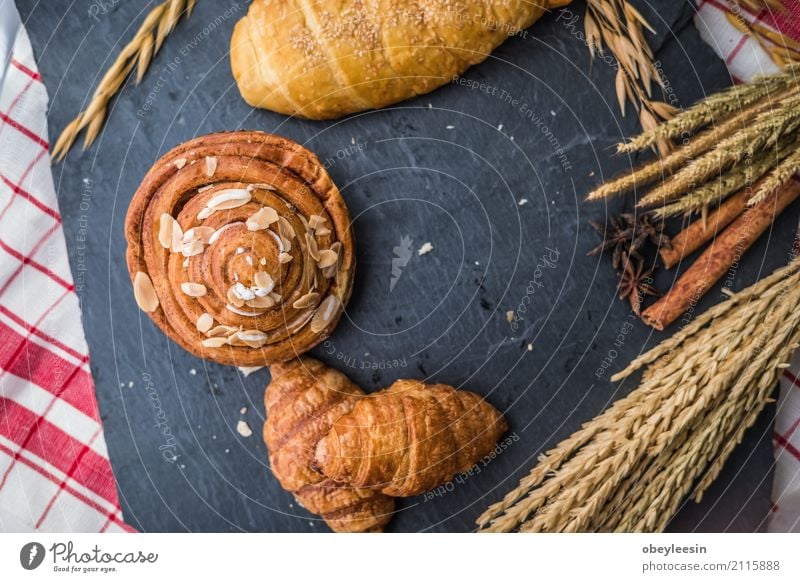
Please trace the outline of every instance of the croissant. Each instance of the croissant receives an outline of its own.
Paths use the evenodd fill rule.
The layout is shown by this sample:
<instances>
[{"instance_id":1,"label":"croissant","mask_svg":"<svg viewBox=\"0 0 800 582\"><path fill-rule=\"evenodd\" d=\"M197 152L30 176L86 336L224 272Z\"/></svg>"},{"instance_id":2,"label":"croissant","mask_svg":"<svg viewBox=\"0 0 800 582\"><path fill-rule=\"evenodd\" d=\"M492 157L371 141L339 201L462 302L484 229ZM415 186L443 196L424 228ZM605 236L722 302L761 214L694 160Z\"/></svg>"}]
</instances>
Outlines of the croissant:
<instances>
[{"instance_id":1,"label":"croissant","mask_svg":"<svg viewBox=\"0 0 800 582\"><path fill-rule=\"evenodd\" d=\"M231 63L233 73L243 98L253 106L312 119L329 119L364 110L383 107L432 90L451 81L472 65L482 62L505 39L530 26L548 9L568 4L570 0L350 0L254 0L247 14L236 24L231 42Z\"/></svg>"},{"instance_id":2,"label":"croissant","mask_svg":"<svg viewBox=\"0 0 800 582\"><path fill-rule=\"evenodd\" d=\"M350 411L364 393L343 374L307 356L284 364L271 365L272 380L265 393L267 420L264 426L264 439L268 449L271 468L283 488L293 493L298 502L310 511L323 517L333 531L341 532L380 531L390 519L394 508L394 499L375 491L337 483L311 468L316 444L328 431L336 418Z\"/></svg>"},{"instance_id":3,"label":"croissant","mask_svg":"<svg viewBox=\"0 0 800 582\"><path fill-rule=\"evenodd\" d=\"M301 146L285 138L254 131L242 131L201 136L175 148L163 156L147 174L134 195L126 216L127 262L138 306L171 338L194 355L227 365L260 366L294 358L326 338L335 326L351 293L354 268L354 247L349 216L343 198L316 156Z\"/></svg>"},{"instance_id":4,"label":"croissant","mask_svg":"<svg viewBox=\"0 0 800 582\"><path fill-rule=\"evenodd\" d=\"M423 493L449 481L455 474L466 471L495 448L496 442L508 427L499 412L475 393L455 389L443 384L428 385L416 380L399 380L390 387L358 401L352 411L337 418L327 435L317 443L314 463L328 478L354 486L375 488L387 495L405 497Z\"/></svg>"}]
</instances>

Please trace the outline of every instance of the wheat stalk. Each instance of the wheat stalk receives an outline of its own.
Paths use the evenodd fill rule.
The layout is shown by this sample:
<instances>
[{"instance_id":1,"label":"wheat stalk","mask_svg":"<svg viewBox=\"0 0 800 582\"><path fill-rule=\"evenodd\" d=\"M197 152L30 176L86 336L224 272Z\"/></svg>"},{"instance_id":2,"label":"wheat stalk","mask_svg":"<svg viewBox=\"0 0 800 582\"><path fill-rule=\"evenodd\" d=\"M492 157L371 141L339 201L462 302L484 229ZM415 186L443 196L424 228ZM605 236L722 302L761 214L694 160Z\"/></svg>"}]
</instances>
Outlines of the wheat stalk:
<instances>
[{"instance_id":1,"label":"wheat stalk","mask_svg":"<svg viewBox=\"0 0 800 582\"><path fill-rule=\"evenodd\" d=\"M713 203L720 202L728 196L745 188L751 188L755 182L770 171L776 163L785 158L798 146L798 139L794 138L790 144L784 142L774 151L761 151L741 164L733 167L730 171L724 173L719 178L708 181L701 186L690 191L676 202L654 209L653 215L660 218L698 211Z\"/></svg>"},{"instance_id":2,"label":"wheat stalk","mask_svg":"<svg viewBox=\"0 0 800 582\"><path fill-rule=\"evenodd\" d=\"M136 69L136 83L140 83L153 57L157 53L166 37L170 34L183 14L190 15L197 0L166 0L150 11L132 40L124 47L115 61L103 76L87 108L65 127L56 141L51 154L55 161L62 160L74 143L81 132L85 130L83 148L90 146L99 134L106 119L108 104L134 69Z\"/></svg>"},{"instance_id":3,"label":"wheat stalk","mask_svg":"<svg viewBox=\"0 0 800 582\"><path fill-rule=\"evenodd\" d=\"M617 146L618 152L625 153L647 149L661 140L670 139L689 134L707 125L739 112L743 109L770 96L794 84L796 75L800 72L800 65L791 65L781 74L757 77L747 84L736 85L710 95L693 106L675 115L670 119Z\"/></svg>"},{"instance_id":4,"label":"wheat stalk","mask_svg":"<svg viewBox=\"0 0 800 582\"><path fill-rule=\"evenodd\" d=\"M490 507L478 521L481 531L661 531L692 489L697 499L715 478L731 451L766 403L779 374L800 339L800 263L796 260L702 315L676 335L634 361L613 380L624 378L644 366L650 366L639 387L548 453L526 479L501 502Z\"/></svg>"}]
</instances>

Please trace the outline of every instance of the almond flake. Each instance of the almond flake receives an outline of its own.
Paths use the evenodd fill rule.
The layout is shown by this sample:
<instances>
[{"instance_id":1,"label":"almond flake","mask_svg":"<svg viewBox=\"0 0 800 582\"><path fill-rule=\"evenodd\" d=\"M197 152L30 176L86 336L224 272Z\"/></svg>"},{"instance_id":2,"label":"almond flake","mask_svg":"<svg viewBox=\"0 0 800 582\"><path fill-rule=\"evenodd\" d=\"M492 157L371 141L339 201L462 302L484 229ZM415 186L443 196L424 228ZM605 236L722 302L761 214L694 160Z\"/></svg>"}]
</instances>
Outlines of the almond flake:
<instances>
[{"instance_id":1,"label":"almond flake","mask_svg":"<svg viewBox=\"0 0 800 582\"><path fill-rule=\"evenodd\" d=\"M211 328L214 322L213 317L208 313L204 313L197 319L196 326L199 332L204 333L208 332Z\"/></svg>"},{"instance_id":2,"label":"almond flake","mask_svg":"<svg viewBox=\"0 0 800 582\"><path fill-rule=\"evenodd\" d=\"M189 243L195 241L199 241L207 245L211 237L215 232L215 228L204 226L200 226L198 227L191 228L184 233L182 238L184 243Z\"/></svg>"},{"instance_id":3,"label":"almond flake","mask_svg":"<svg viewBox=\"0 0 800 582\"><path fill-rule=\"evenodd\" d=\"M253 231L264 230L270 225L278 221L279 217L276 211L270 207L262 207L247 219L246 223L248 230Z\"/></svg>"},{"instance_id":4,"label":"almond flake","mask_svg":"<svg viewBox=\"0 0 800 582\"><path fill-rule=\"evenodd\" d=\"M207 218L213 214L214 213L214 209L206 207L207 208L203 208L198 214L197 217L199 220L203 220Z\"/></svg>"},{"instance_id":5,"label":"almond flake","mask_svg":"<svg viewBox=\"0 0 800 582\"><path fill-rule=\"evenodd\" d=\"M259 260L259 264L263 266L267 265L267 263L266 258L262 258Z\"/></svg>"},{"instance_id":6,"label":"almond flake","mask_svg":"<svg viewBox=\"0 0 800 582\"><path fill-rule=\"evenodd\" d=\"M251 300L255 298L255 294L253 290L249 288L244 286L241 282L237 282L232 288L234 294L238 297L243 300Z\"/></svg>"},{"instance_id":7,"label":"almond flake","mask_svg":"<svg viewBox=\"0 0 800 582\"><path fill-rule=\"evenodd\" d=\"M184 247L183 238L183 232L178 222L176 220L173 224L172 232L171 251L177 253L182 252Z\"/></svg>"},{"instance_id":8,"label":"almond flake","mask_svg":"<svg viewBox=\"0 0 800 582\"><path fill-rule=\"evenodd\" d=\"M318 236L325 236L330 235L332 231L326 227L318 227L315 231Z\"/></svg>"},{"instance_id":9,"label":"almond flake","mask_svg":"<svg viewBox=\"0 0 800 582\"><path fill-rule=\"evenodd\" d=\"M286 218L282 216L278 216L278 227L277 231L281 237L292 239L296 236L295 230Z\"/></svg>"},{"instance_id":10,"label":"almond flake","mask_svg":"<svg viewBox=\"0 0 800 582\"><path fill-rule=\"evenodd\" d=\"M239 309L236 305L227 304L225 308L236 314L248 317L256 317L263 314L265 311L260 311L254 312L246 311Z\"/></svg>"},{"instance_id":11,"label":"almond flake","mask_svg":"<svg viewBox=\"0 0 800 582\"><path fill-rule=\"evenodd\" d=\"M214 186L214 184L209 184L198 188L197 191L198 193L202 193L207 191L213 188Z\"/></svg>"},{"instance_id":12,"label":"almond flake","mask_svg":"<svg viewBox=\"0 0 800 582\"><path fill-rule=\"evenodd\" d=\"M233 285L228 291L226 295L229 302L235 306L240 307L244 305L244 300L236 294L234 287Z\"/></svg>"},{"instance_id":13,"label":"almond flake","mask_svg":"<svg viewBox=\"0 0 800 582\"><path fill-rule=\"evenodd\" d=\"M177 223L173 217L168 213L163 213L159 220L159 233L158 238L161 246L167 249L172 249L173 233L174 227Z\"/></svg>"},{"instance_id":14,"label":"almond flake","mask_svg":"<svg viewBox=\"0 0 800 582\"><path fill-rule=\"evenodd\" d=\"M251 195L246 189L224 189L214 194L206 206L214 211L219 210L225 210L239 207L247 203L251 200Z\"/></svg>"},{"instance_id":15,"label":"almond flake","mask_svg":"<svg viewBox=\"0 0 800 582\"><path fill-rule=\"evenodd\" d=\"M269 294L270 299L271 298L277 303L281 302L282 298L282 296L275 292L273 292Z\"/></svg>"},{"instance_id":16,"label":"almond flake","mask_svg":"<svg viewBox=\"0 0 800 582\"><path fill-rule=\"evenodd\" d=\"M227 343L227 338L221 337L210 337L202 340L201 344L205 347L212 348L217 348L222 346Z\"/></svg>"},{"instance_id":17,"label":"almond flake","mask_svg":"<svg viewBox=\"0 0 800 582\"><path fill-rule=\"evenodd\" d=\"M184 257L189 257L197 255L203 252L204 246L201 241L193 241L184 245L181 251Z\"/></svg>"},{"instance_id":18,"label":"almond flake","mask_svg":"<svg viewBox=\"0 0 800 582\"><path fill-rule=\"evenodd\" d=\"M338 260L338 255L336 252L329 250L324 250L319 252L319 259L317 264L319 268L324 269L324 268L332 266L336 264Z\"/></svg>"},{"instance_id":19,"label":"almond flake","mask_svg":"<svg viewBox=\"0 0 800 582\"><path fill-rule=\"evenodd\" d=\"M326 328L338 313L341 307L341 303L338 297L334 295L330 295L322 302L314 314L310 324L310 328L313 333L319 333Z\"/></svg>"},{"instance_id":20,"label":"almond flake","mask_svg":"<svg viewBox=\"0 0 800 582\"><path fill-rule=\"evenodd\" d=\"M254 281L257 287L263 290L267 290L267 293L271 292L275 285L275 283L271 276L267 273L263 271L259 271L254 274Z\"/></svg>"},{"instance_id":21,"label":"almond flake","mask_svg":"<svg viewBox=\"0 0 800 582\"><path fill-rule=\"evenodd\" d=\"M182 263L183 268L188 268L189 264L189 259L187 256Z\"/></svg>"},{"instance_id":22,"label":"almond flake","mask_svg":"<svg viewBox=\"0 0 800 582\"><path fill-rule=\"evenodd\" d=\"M306 233L305 236L309 254L315 261L319 261L320 257L319 252L316 241L310 233Z\"/></svg>"},{"instance_id":23,"label":"almond flake","mask_svg":"<svg viewBox=\"0 0 800 582\"><path fill-rule=\"evenodd\" d=\"M310 229L315 230L326 222L325 218L319 215L311 215L308 220L308 225Z\"/></svg>"},{"instance_id":24,"label":"almond flake","mask_svg":"<svg viewBox=\"0 0 800 582\"><path fill-rule=\"evenodd\" d=\"M208 289L206 289L206 286L200 283L193 283L188 281L185 283L181 283L181 289L184 293L190 297L201 297L207 293L208 293Z\"/></svg>"},{"instance_id":25,"label":"almond flake","mask_svg":"<svg viewBox=\"0 0 800 582\"><path fill-rule=\"evenodd\" d=\"M139 271L134 278L134 296L137 303L141 310L150 313L154 312L159 306L159 301L151 280L147 273Z\"/></svg>"},{"instance_id":26,"label":"almond flake","mask_svg":"<svg viewBox=\"0 0 800 582\"><path fill-rule=\"evenodd\" d=\"M205 159L206 175L210 177L214 175L216 171L218 163L218 158L211 156L207 156Z\"/></svg>"},{"instance_id":27,"label":"almond flake","mask_svg":"<svg viewBox=\"0 0 800 582\"><path fill-rule=\"evenodd\" d=\"M249 307L260 309L266 309L274 306L275 302L271 297L267 296L256 296L253 300L249 300L244 303Z\"/></svg>"},{"instance_id":28,"label":"almond flake","mask_svg":"<svg viewBox=\"0 0 800 582\"><path fill-rule=\"evenodd\" d=\"M207 295L207 288L203 285L199 283L189 282L185 282L181 284L181 289L183 293L191 297L201 297Z\"/></svg>"},{"instance_id":29,"label":"almond flake","mask_svg":"<svg viewBox=\"0 0 800 582\"><path fill-rule=\"evenodd\" d=\"M287 252L291 251L292 247L292 244L290 240L284 237L280 237L280 248L281 252Z\"/></svg>"},{"instance_id":30,"label":"almond flake","mask_svg":"<svg viewBox=\"0 0 800 582\"><path fill-rule=\"evenodd\" d=\"M178 170L182 169L186 164L187 162L188 161L184 158L178 158L180 159L176 159L173 163Z\"/></svg>"},{"instance_id":31,"label":"almond flake","mask_svg":"<svg viewBox=\"0 0 800 582\"><path fill-rule=\"evenodd\" d=\"M280 264L285 264L291 261L293 258L289 253L285 252L281 252L278 256L278 260Z\"/></svg>"},{"instance_id":32,"label":"almond flake","mask_svg":"<svg viewBox=\"0 0 800 582\"><path fill-rule=\"evenodd\" d=\"M314 292L310 291L295 301L292 306L296 309L302 309L310 307L316 303L320 297L319 293Z\"/></svg>"},{"instance_id":33,"label":"almond flake","mask_svg":"<svg viewBox=\"0 0 800 582\"><path fill-rule=\"evenodd\" d=\"M267 334L258 330L244 330L238 332L238 337L242 340L248 342L262 342L267 340L268 338Z\"/></svg>"},{"instance_id":34,"label":"almond flake","mask_svg":"<svg viewBox=\"0 0 800 582\"><path fill-rule=\"evenodd\" d=\"M209 330L207 334L211 337L228 336L237 330L237 328L230 326L223 325L219 325Z\"/></svg>"},{"instance_id":35,"label":"almond flake","mask_svg":"<svg viewBox=\"0 0 800 582\"><path fill-rule=\"evenodd\" d=\"M277 189L273 186L268 184L262 183L254 183L256 184L251 184L247 186L248 191L257 190L255 189L262 190L274 191Z\"/></svg>"}]
</instances>

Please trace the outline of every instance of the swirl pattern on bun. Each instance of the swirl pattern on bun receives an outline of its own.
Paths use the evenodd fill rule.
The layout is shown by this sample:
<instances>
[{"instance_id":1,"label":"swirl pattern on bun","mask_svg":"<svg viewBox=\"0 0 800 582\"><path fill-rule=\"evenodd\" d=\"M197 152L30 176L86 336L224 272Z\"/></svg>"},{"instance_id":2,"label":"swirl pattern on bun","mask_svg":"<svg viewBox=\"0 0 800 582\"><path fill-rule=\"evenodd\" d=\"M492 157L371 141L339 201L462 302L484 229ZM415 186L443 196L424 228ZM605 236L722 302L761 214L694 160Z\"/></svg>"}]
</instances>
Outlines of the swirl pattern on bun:
<instances>
[{"instance_id":1,"label":"swirl pattern on bun","mask_svg":"<svg viewBox=\"0 0 800 582\"><path fill-rule=\"evenodd\" d=\"M348 212L343 198L316 156L298 144L282 137L254 131L209 134L184 143L164 155L147 174L133 197L126 218L127 261L137 303L171 339L193 354L218 363L241 366L267 365L297 357L327 337L339 321L352 288L354 268L354 245Z\"/></svg>"}]
</instances>

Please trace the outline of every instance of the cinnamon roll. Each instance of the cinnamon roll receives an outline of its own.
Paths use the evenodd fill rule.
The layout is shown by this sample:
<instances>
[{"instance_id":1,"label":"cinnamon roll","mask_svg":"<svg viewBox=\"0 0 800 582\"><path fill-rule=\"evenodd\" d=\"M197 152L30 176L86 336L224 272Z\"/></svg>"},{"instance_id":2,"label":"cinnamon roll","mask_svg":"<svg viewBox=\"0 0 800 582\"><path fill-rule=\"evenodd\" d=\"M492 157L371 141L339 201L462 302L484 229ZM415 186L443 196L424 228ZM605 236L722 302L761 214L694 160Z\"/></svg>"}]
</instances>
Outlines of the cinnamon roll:
<instances>
[{"instance_id":1,"label":"cinnamon roll","mask_svg":"<svg viewBox=\"0 0 800 582\"><path fill-rule=\"evenodd\" d=\"M219 363L240 366L257 366L286 361L306 352L328 336L340 318L353 286L354 244L347 208L341 195L316 156L298 144L278 136L251 131L205 135L182 144L164 155L147 174L133 197L126 218L127 261L137 303L170 338L195 355Z\"/></svg>"}]
</instances>

